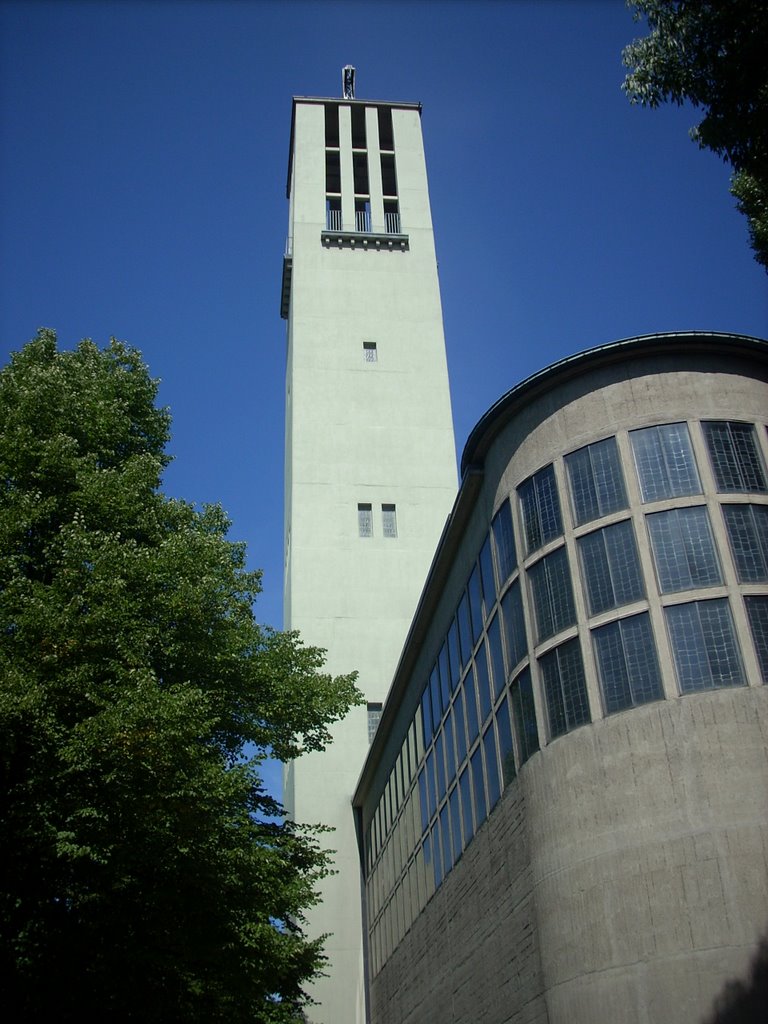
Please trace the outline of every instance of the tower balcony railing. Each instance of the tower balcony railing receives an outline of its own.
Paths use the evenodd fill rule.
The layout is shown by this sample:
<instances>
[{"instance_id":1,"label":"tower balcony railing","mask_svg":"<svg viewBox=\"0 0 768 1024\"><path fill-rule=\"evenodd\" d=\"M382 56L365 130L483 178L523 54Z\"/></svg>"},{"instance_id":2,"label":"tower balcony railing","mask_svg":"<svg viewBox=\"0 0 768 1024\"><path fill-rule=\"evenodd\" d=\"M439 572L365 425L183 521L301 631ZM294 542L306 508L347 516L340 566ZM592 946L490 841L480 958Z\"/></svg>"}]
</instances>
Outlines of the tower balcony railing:
<instances>
[{"instance_id":1,"label":"tower balcony railing","mask_svg":"<svg viewBox=\"0 0 768 1024\"><path fill-rule=\"evenodd\" d=\"M341 209L330 208L326 210L326 226L327 230L338 231L342 231L342 213Z\"/></svg>"},{"instance_id":2,"label":"tower balcony railing","mask_svg":"<svg viewBox=\"0 0 768 1024\"><path fill-rule=\"evenodd\" d=\"M385 229L388 234L400 234L401 229L399 212L385 212Z\"/></svg>"},{"instance_id":3,"label":"tower balcony railing","mask_svg":"<svg viewBox=\"0 0 768 1024\"><path fill-rule=\"evenodd\" d=\"M370 233L371 231L371 221L370 208L358 210L355 211L355 226L357 232Z\"/></svg>"}]
</instances>

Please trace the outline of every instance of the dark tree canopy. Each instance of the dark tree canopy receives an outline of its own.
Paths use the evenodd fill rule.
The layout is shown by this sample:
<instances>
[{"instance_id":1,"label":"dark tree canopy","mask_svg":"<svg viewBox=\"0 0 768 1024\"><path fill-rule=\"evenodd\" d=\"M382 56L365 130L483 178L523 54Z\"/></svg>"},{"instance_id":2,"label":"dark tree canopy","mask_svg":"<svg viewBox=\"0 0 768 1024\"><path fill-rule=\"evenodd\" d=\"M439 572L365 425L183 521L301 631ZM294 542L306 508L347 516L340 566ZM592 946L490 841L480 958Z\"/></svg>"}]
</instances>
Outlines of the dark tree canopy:
<instances>
[{"instance_id":1,"label":"dark tree canopy","mask_svg":"<svg viewBox=\"0 0 768 1024\"><path fill-rule=\"evenodd\" d=\"M751 241L757 261L768 268L768 58L768 2L761 0L629 0L636 20L647 19L651 35L634 41L624 49L623 62L630 70L623 87L632 102L655 107L668 100L680 105L687 101L705 114L690 133L700 146L718 154L735 168L731 191L737 199L737 206L749 219Z\"/></svg>"},{"instance_id":2,"label":"dark tree canopy","mask_svg":"<svg viewBox=\"0 0 768 1024\"><path fill-rule=\"evenodd\" d=\"M19 1020L190 1022L284 1022L299 1019L303 984L323 966L321 945L302 934L303 911L315 901L315 883L330 868L312 829L284 821L259 779L259 765L268 753L285 760L329 741L328 727L359 699L352 676L333 679L321 673L324 652L303 646L296 635L259 627L251 610L261 576L245 569L245 547L227 540L228 521L218 506L201 510L160 493L170 416L155 406L156 387L137 352L114 340L104 352L87 340L73 352L58 352L54 333L42 330L0 373L0 993L6 1010L16 1004Z\"/></svg>"}]
</instances>

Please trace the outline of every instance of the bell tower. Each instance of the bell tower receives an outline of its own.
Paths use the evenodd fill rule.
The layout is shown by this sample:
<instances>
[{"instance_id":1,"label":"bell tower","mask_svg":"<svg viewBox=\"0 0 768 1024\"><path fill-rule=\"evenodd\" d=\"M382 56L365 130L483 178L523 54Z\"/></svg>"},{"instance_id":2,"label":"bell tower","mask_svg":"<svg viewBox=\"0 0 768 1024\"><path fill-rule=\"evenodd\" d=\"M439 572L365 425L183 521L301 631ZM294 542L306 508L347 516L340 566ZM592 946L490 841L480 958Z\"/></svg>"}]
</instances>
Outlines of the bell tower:
<instances>
[{"instance_id":1,"label":"bell tower","mask_svg":"<svg viewBox=\"0 0 768 1024\"><path fill-rule=\"evenodd\" d=\"M327 671L336 674L357 670L368 705L355 708L334 728L334 742L325 752L308 754L285 769L285 805L296 821L328 823L336 829L326 837L338 873L324 880L321 904L309 915L312 935L327 933L328 975L310 990L318 1004L308 1015L317 1024L363 1024L365 1017L359 862L351 798L439 537L456 493L456 463L442 317L421 127L420 104L356 100L353 67L343 69L343 98L294 97L288 175L289 235L283 264L282 315L287 322L284 629L299 629L305 642L328 649Z\"/></svg>"}]
</instances>

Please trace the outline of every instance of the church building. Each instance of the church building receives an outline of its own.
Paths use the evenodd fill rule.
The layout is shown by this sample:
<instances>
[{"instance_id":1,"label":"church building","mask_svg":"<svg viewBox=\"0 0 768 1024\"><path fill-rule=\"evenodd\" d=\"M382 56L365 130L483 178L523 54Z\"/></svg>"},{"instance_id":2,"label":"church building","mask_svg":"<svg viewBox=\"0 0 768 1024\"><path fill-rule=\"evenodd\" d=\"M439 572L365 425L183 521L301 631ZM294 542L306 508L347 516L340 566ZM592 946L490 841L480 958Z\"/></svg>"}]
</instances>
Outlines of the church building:
<instances>
[{"instance_id":1,"label":"church building","mask_svg":"<svg viewBox=\"0 0 768 1024\"><path fill-rule=\"evenodd\" d=\"M458 489L444 338L419 104L356 100L353 68L345 68L342 98L294 98L288 179L289 233L283 264L282 315L287 321L284 626L328 651L328 672L357 671L366 702L335 727L333 745L287 766L284 803L296 821L329 823L335 866L309 919L312 936L327 933L328 973L312 987L312 1024L661 1024L705 1021L728 981L746 979L768 916L768 341L700 331L639 336L577 353L516 384L481 418L464 446Z\"/></svg>"}]
</instances>

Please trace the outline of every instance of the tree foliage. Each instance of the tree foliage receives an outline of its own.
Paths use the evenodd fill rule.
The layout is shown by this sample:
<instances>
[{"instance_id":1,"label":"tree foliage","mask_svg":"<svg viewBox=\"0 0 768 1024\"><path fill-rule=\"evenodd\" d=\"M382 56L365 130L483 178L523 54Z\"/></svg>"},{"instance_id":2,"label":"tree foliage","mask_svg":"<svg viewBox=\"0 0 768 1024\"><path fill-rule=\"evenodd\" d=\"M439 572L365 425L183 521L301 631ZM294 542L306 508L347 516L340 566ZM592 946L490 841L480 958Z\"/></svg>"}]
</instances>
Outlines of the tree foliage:
<instances>
[{"instance_id":1,"label":"tree foliage","mask_svg":"<svg viewBox=\"0 0 768 1024\"><path fill-rule=\"evenodd\" d=\"M299 1019L303 984L323 967L321 943L304 937L302 912L315 901L315 883L330 868L312 829L286 822L260 782L259 766L268 752L283 760L327 743L329 725L359 699L352 676L333 679L321 673L323 651L303 646L295 634L275 632L257 625L251 606L260 589L260 574L246 571L244 546L227 540L228 521L219 507L196 508L160 493L170 416L155 406L156 388L137 352L114 340L105 351L86 340L73 352L58 352L54 333L42 330L0 373L0 987L5 1007L18 1006L18 1020L185 1022L281 1022Z\"/></svg>"},{"instance_id":2,"label":"tree foliage","mask_svg":"<svg viewBox=\"0 0 768 1024\"><path fill-rule=\"evenodd\" d=\"M749 218L751 243L757 260L768 269L768 58L768 1L756 0L628 0L637 21L645 18L651 31L649 36L633 41L623 52L623 62L631 70L622 86L632 102L655 107L668 100L680 105L688 101L705 112L701 120L690 133L702 148L708 148L730 163L735 172L731 190L741 211Z\"/></svg>"}]
</instances>

